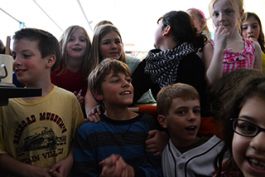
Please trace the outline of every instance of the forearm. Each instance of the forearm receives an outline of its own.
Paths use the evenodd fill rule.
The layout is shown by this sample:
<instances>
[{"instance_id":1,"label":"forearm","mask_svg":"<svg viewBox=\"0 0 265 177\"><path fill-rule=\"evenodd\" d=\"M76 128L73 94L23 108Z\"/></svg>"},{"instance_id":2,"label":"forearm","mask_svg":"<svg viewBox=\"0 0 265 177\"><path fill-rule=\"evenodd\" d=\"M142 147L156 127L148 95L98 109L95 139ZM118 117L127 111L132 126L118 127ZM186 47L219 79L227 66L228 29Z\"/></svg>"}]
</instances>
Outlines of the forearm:
<instances>
[{"instance_id":1,"label":"forearm","mask_svg":"<svg viewBox=\"0 0 265 177\"><path fill-rule=\"evenodd\" d=\"M88 89L85 96L85 109L87 117L88 117L90 112L97 104L97 103L89 89Z\"/></svg>"},{"instance_id":2,"label":"forearm","mask_svg":"<svg viewBox=\"0 0 265 177\"><path fill-rule=\"evenodd\" d=\"M262 71L262 52L260 47L258 43L255 43L255 57L254 68L258 70Z\"/></svg>"},{"instance_id":3,"label":"forearm","mask_svg":"<svg viewBox=\"0 0 265 177\"><path fill-rule=\"evenodd\" d=\"M60 161L53 165L49 171L51 173L55 173L53 172L60 174L60 176L65 177L69 176L70 173L72 169L73 163L73 156L71 152L70 152L68 156L64 159Z\"/></svg>"},{"instance_id":4,"label":"forearm","mask_svg":"<svg viewBox=\"0 0 265 177\"><path fill-rule=\"evenodd\" d=\"M223 73L223 59L224 57L223 50L219 50L215 49L212 59L210 63L209 67L206 72L207 80L210 85L215 81L222 77Z\"/></svg>"},{"instance_id":5,"label":"forearm","mask_svg":"<svg viewBox=\"0 0 265 177\"><path fill-rule=\"evenodd\" d=\"M12 174L23 177L28 177L29 174L31 170L32 166L33 165L28 165L30 164L23 163L13 158L7 154L1 154L0 157L0 169L4 169L6 173L11 174Z\"/></svg>"},{"instance_id":6,"label":"forearm","mask_svg":"<svg viewBox=\"0 0 265 177\"><path fill-rule=\"evenodd\" d=\"M211 60L213 56L213 47L211 43L209 41L203 48L203 59L205 67L206 72L207 71L211 62Z\"/></svg>"}]
</instances>

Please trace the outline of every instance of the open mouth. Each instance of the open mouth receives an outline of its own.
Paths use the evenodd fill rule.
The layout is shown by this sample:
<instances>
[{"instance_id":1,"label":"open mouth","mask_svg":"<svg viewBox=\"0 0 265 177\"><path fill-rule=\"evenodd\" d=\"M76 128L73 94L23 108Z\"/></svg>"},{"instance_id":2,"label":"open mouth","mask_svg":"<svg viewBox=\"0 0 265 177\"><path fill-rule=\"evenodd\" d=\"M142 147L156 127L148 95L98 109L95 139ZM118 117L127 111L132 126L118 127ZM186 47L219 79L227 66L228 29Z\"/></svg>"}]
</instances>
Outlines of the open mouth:
<instances>
[{"instance_id":1,"label":"open mouth","mask_svg":"<svg viewBox=\"0 0 265 177\"><path fill-rule=\"evenodd\" d=\"M21 73L27 70L24 69L14 69L14 72L17 73Z\"/></svg>"},{"instance_id":2,"label":"open mouth","mask_svg":"<svg viewBox=\"0 0 265 177\"><path fill-rule=\"evenodd\" d=\"M188 130L186 131L193 132L197 130L197 126L189 126L184 129Z\"/></svg>"},{"instance_id":3,"label":"open mouth","mask_svg":"<svg viewBox=\"0 0 265 177\"><path fill-rule=\"evenodd\" d=\"M72 50L77 52L82 51L82 48L73 48Z\"/></svg>"},{"instance_id":4,"label":"open mouth","mask_svg":"<svg viewBox=\"0 0 265 177\"><path fill-rule=\"evenodd\" d=\"M124 91L119 94L121 95L131 95L133 93L130 91Z\"/></svg>"},{"instance_id":5,"label":"open mouth","mask_svg":"<svg viewBox=\"0 0 265 177\"><path fill-rule=\"evenodd\" d=\"M265 163L263 162L258 161L257 159L249 158L248 161L251 166L257 169L264 170L265 170Z\"/></svg>"}]
</instances>

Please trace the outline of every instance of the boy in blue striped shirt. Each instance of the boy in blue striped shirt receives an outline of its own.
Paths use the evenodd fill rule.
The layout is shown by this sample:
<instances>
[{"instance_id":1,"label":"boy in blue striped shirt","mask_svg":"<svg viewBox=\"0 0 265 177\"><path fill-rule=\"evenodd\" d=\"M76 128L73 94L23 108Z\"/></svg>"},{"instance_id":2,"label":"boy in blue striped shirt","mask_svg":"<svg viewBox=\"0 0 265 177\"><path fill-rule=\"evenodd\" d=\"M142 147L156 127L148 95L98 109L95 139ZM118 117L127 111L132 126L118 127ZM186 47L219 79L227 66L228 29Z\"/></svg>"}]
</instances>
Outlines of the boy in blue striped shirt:
<instances>
[{"instance_id":1,"label":"boy in blue striped shirt","mask_svg":"<svg viewBox=\"0 0 265 177\"><path fill-rule=\"evenodd\" d=\"M129 110L128 107L133 103L133 88L131 81L130 72L127 65L117 60L109 59L105 59L93 70L89 76L88 83L91 92L95 98L104 107L105 113L100 115L101 121L96 123L88 122L83 123L77 131L74 148L73 147L74 160L73 177L95 177L99 176L104 177L157 177L161 176L161 172L160 159L147 152L145 148L145 141L148 135L148 131L156 128L157 126L155 119L148 115L144 114L138 114Z\"/></svg>"}]
</instances>

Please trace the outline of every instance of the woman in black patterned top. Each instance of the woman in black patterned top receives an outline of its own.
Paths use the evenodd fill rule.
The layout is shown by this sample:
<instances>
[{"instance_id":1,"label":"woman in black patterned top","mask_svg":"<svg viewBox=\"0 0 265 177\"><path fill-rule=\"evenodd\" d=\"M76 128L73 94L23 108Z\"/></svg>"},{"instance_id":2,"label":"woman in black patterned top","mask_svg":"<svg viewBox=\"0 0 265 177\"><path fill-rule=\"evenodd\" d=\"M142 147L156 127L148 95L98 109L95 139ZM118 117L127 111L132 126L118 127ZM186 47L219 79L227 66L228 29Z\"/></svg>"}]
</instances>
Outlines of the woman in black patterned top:
<instances>
[{"instance_id":1,"label":"woman in black patterned top","mask_svg":"<svg viewBox=\"0 0 265 177\"><path fill-rule=\"evenodd\" d=\"M205 36L197 34L190 17L185 11L170 11L158 19L157 23L158 25L155 34L155 44L156 49L151 50L146 57L138 66L132 76L133 81L132 82L135 91L134 100L138 100L141 95L149 89L151 89L154 96L156 96L160 89L165 86L179 82L189 84L195 87L201 96L202 115L206 115L206 105L205 107L207 89L204 65L202 61L196 53L198 49L202 48L205 40L208 40Z\"/></svg>"}]
</instances>

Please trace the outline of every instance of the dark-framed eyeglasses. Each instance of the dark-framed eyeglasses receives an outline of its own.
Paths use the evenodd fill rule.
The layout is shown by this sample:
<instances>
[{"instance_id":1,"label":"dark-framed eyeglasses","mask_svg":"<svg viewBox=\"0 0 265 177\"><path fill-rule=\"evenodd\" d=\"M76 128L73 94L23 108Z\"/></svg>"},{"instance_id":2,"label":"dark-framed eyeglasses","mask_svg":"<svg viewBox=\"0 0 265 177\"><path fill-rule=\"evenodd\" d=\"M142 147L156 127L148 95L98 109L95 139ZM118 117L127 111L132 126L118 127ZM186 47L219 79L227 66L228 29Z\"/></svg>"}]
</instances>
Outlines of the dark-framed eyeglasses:
<instances>
[{"instance_id":1,"label":"dark-framed eyeglasses","mask_svg":"<svg viewBox=\"0 0 265 177\"><path fill-rule=\"evenodd\" d=\"M247 120L242 119L238 118L234 119L232 119L233 121L233 128L234 132L240 135L247 137L254 137L261 132L265 132L265 128L262 128L255 124Z\"/></svg>"}]
</instances>

